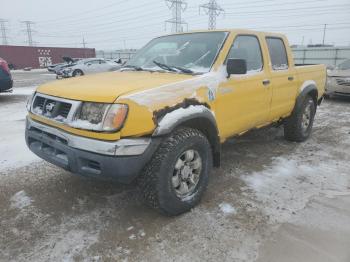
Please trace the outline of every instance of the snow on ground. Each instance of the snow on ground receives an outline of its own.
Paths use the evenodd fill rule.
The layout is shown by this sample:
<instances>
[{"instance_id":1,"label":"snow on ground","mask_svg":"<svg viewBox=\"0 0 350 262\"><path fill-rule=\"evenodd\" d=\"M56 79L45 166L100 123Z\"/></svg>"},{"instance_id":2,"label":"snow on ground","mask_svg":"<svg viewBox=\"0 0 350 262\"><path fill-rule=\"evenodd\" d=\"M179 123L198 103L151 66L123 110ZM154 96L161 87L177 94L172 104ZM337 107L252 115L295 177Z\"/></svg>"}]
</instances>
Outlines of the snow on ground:
<instances>
[{"instance_id":1,"label":"snow on ground","mask_svg":"<svg viewBox=\"0 0 350 262\"><path fill-rule=\"evenodd\" d=\"M29 87L25 88L14 88L14 93L2 94L0 96L1 105L0 116L0 124L1 128L0 133L0 174L6 170L16 168L27 165L33 162L40 160L26 147L24 132L25 134L25 118L27 114L26 106L26 102L30 95L34 92L36 87ZM10 103L6 102L10 99Z\"/></svg>"},{"instance_id":2,"label":"snow on ground","mask_svg":"<svg viewBox=\"0 0 350 262\"><path fill-rule=\"evenodd\" d=\"M48 70L45 68L41 68L39 69L24 70L22 69L11 70L11 73L29 73L27 74L34 73L48 73Z\"/></svg>"},{"instance_id":3,"label":"snow on ground","mask_svg":"<svg viewBox=\"0 0 350 262\"><path fill-rule=\"evenodd\" d=\"M30 205L32 201L30 197L28 197L24 190L18 192L10 198L11 206L11 208L23 209L24 208L30 206Z\"/></svg>"},{"instance_id":4,"label":"snow on ground","mask_svg":"<svg viewBox=\"0 0 350 262\"><path fill-rule=\"evenodd\" d=\"M340 168L337 161L320 162L316 164L311 162L300 159L301 152L296 154L297 157L293 156L289 158L278 157L273 160L273 164L260 172L256 172L248 175L242 176L243 181L247 182L247 188L253 190L257 198L263 205L264 212L278 222L285 222L289 220L290 216L299 210L302 210L313 197L326 194L330 196L336 195L342 192L348 191L347 184L349 179L347 170L350 170L350 165L345 163Z\"/></svg>"},{"instance_id":5,"label":"snow on ground","mask_svg":"<svg viewBox=\"0 0 350 262\"><path fill-rule=\"evenodd\" d=\"M221 203L219 206L220 210L225 214L234 214L236 213L236 209L231 205L228 203Z\"/></svg>"}]
</instances>

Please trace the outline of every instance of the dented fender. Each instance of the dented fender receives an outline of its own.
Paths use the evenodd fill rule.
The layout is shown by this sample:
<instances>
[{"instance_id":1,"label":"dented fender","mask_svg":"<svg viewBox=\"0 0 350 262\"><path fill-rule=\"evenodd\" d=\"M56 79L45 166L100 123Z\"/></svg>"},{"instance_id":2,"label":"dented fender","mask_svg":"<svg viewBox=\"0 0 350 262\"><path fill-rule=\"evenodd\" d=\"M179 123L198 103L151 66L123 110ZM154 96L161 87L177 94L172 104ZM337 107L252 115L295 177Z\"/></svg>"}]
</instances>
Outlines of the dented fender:
<instances>
[{"instance_id":1,"label":"dented fender","mask_svg":"<svg viewBox=\"0 0 350 262\"><path fill-rule=\"evenodd\" d=\"M174 129L182 124L191 120L198 119L205 119L209 121L214 126L217 128L215 117L213 112L206 105L202 104L195 105L190 105L185 108L181 107L174 110L169 109L170 111L160 118L157 123L157 127L151 136L158 136L165 135L171 133Z\"/></svg>"}]
</instances>

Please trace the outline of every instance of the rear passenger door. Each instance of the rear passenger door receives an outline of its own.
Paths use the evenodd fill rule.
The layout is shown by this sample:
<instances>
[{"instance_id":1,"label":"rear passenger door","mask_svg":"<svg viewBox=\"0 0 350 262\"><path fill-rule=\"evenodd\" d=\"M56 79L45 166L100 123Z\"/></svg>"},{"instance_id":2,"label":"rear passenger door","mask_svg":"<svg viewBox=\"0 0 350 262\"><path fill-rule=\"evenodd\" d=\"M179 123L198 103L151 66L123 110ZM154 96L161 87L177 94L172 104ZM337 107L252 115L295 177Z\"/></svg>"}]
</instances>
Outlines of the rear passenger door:
<instances>
[{"instance_id":1,"label":"rear passenger door","mask_svg":"<svg viewBox=\"0 0 350 262\"><path fill-rule=\"evenodd\" d=\"M220 84L217 96L217 105L216 112L219 119L218 123L221 135L227 137L245 131L249 129L266 123L269 114L271 98L271 89L268 85L264 84L267 76L267 68L266 60L263 54L259 38L254 35L238 35L233 42L227 58L236 59L242 59L246 60L248 73L240 75L232 75L227 81Z\"/></svg>"},{"instance_id":2,"label":"rear passenger door","mask_svg":"<svg viewBox=\"0 0 350 262\"><path fill-rule=\"evenodd\" d=\"M286 47L285 43L283 39L278 37L271 37L267 36L266 39L266 43L268 48L270 60L269 71L270 69L270 80L272 88L272 95L271 110L269 118L272 121L276 120L289 114L292 110L294 106L297 89L297 84L296 73L292 61L289 61Z\"/></svg>"}]
</instances>

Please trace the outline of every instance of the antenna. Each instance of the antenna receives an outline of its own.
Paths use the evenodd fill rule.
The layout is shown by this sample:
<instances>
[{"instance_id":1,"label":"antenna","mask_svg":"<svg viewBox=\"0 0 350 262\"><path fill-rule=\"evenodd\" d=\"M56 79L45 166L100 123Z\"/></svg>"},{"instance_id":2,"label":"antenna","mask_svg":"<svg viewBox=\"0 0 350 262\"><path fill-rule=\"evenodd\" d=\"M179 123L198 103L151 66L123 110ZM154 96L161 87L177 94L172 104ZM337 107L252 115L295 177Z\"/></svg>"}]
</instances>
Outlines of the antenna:
<instances>
[{"instance_id":1,"label":"antenna","mask_svg":"<svg viewBox=\"0 0 350 262\"><path fill-rule=\"evenodd\" d=\"M210 1L206 4L200 5L199 10L204 9L205 13L209 16L208 27L209 30L213 30L216 29L216 19L220 14L224 13L224 9L219 6L216 1L217 0L208 0Z\"/></svg>"},{"instance_id":2,"label":"antenna","mask_svg":"<svg viewBox=\"0 0 350 262\"><path fill-rule=\"evenodd\" d=\"M165 21L166 25L168 23L172 24L172 32L174 33L183 32L183 25L186 25L188 30L188 24L183 20L182 19L182 12L184 12L187 8L187 4L185 0L165 0L166 3L169 9L172 10L172 19L167 20Z\"/></svg>"}]
</instances>

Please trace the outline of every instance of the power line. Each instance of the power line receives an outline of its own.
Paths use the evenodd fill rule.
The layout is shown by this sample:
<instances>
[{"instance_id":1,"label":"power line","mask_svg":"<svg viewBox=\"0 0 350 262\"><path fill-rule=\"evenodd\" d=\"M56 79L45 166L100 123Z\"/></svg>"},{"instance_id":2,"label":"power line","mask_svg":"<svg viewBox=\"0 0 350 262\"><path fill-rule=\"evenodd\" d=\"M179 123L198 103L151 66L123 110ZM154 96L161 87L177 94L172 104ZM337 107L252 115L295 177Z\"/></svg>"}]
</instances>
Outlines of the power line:
<instances>
[{"instance_id":1,"label":"power line","mask_svg":"<svg viewBox=\"0 0 350 262\"><path fill-rule=\"evenodd\" d=\"M32 35L33 31L31 26L35 24L34 22L30 21L22 21L21 23L25 24L27 33L28 43L29 46L33 46L33 42Z\"/></svg>"},{"instance_id":2,"label":"power line","mask_svg":"<svg viewBox=\"0 0 350 262\"><path fill-rule=\"evenodd\" d=\"M96 8L94 9L86 10L86 11L73 14L54 19L38 21L41 22L49 23L54 22L62 22L62 19L68 18L69 19L73 17L75 17L79 15L83 15L93 13L97 11L109 8L113 6L118 5L121 3L119 2L115 3L114 3L104 6L103 6L97 9Z\"/></svg>"},{"instance_id":3,"label":"power line","mask_svg":"<svg viewBox=\"0 0 350 262\"><path fill-rule=\"evenodd\" d=\"M2 43L3 45L7 45L8 43L6 31L7 31L6 24L8 21L4 19L0 19L0 27L2 38Z\"/></svg>"},{"instance_id":4,"label":"power line","mask_svg":"<svg viewBox=\"0 0 350 262\"><path fill-rule=\"evenodd\" d=\"M175 33L179 32L183 32L183 25L187 25L187 23L183 20L182 19L181 13L187 9L187 3L183 0L165 0L166 3L169 9L172 10L172 19L168 20L165 21L166 25L168 23L172 24L172 32Z\"/></svg>"},{"instance_id":5,"label":"power line","mask_svg":"<svg viewBox=\"0 0 350 262\"><path fill-rule=\"evenodd\" d=\"M209 16L208 28L209 30L213 30L216 29L216 18L222 13L224 13L224 9L219 6L216 1L217 0L208 0L210 1L206 4L200 5L199 11L202 9L204 9L205 13Z\"/></svg>"},{"instance_id":6,"label":"power line","mask_svg":"<svg viewBox=\"0 0 350 262\"><path fill-rule=\"evenodd\" d=\"M254 14L265 13L263 14L268 15L272 12L294 11L301 10L309 10L309 9L313 10L324 9L328 10L337 8L341 8L343 9L347 7L350 7L350 4L342 4L340 5L329 5L319 6L313 7L315 6L305 7L299 7L280 9L261 10L255 11L250 11L248 12L244 11L245 13L243 14ZM240 15L239 13L235 13L231 12L233 13L226 13L229 14Z\"/></svg>"}]
</instances>

